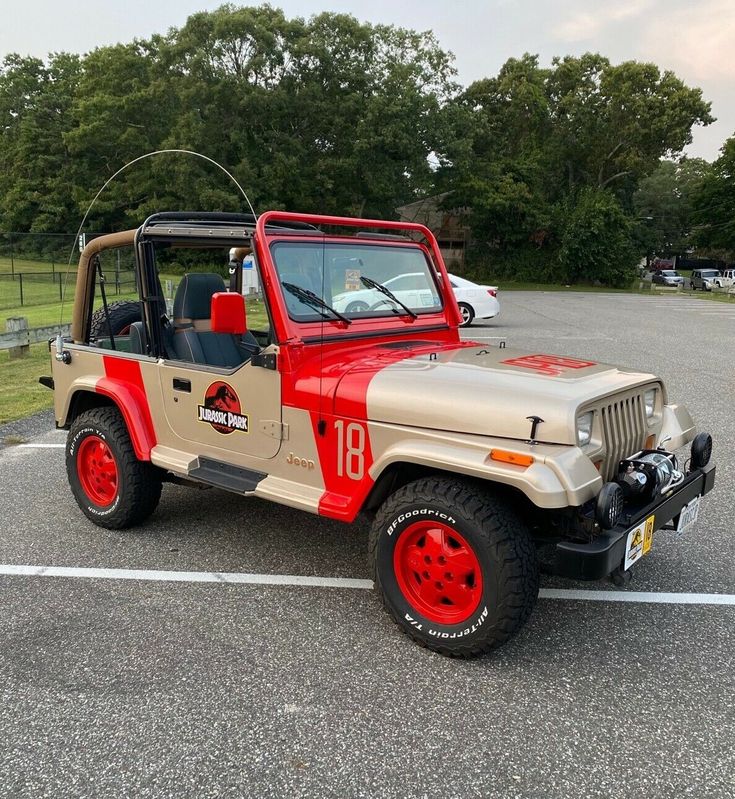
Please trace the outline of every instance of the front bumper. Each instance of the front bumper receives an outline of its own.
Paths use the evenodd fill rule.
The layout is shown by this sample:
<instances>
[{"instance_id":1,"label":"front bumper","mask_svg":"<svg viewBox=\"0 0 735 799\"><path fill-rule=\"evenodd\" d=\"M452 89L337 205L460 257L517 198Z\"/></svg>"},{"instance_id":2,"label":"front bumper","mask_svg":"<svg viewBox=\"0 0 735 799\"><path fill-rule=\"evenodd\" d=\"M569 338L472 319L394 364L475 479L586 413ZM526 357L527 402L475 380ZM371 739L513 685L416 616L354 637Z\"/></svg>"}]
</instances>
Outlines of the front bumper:
<instances>
[{"instance_id":1,"label":"front bumper","mask_svg":"<svg viewBox=\"0 0 735 799\"><path fill-rule=\"evenodd\" d=\"M600 533L589 543L563 541L556 544L553 572L557 575L580 580L597 580L605 577L623 564L628 533L650 516L654 516L654 531L659 529L677 517L685 506L698 496L708 493L714 487L716 467L711 463L706 466L689 474L681 485L670 493L656 498L653 502L630 515L624 513L622 522L613 528Z\"/></svg>"}]
</instances>

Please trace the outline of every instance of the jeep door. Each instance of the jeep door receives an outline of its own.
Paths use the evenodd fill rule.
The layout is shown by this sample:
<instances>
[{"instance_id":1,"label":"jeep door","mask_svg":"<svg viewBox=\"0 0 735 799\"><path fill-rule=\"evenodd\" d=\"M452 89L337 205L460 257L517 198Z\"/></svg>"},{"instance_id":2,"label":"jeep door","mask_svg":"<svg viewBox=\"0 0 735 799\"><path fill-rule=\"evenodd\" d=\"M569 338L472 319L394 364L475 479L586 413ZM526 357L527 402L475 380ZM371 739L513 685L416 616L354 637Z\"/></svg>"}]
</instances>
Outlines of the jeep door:
<instances>
[{"instance_id":1,"label":"jeep door","mask_svg":"<svg viewBox=\"0 0 735 799\"><path fill-rule=\"evenodd\" d=\"M158 366L162 401L171 436L171 446L177 449L204 454L230 462L247 464L250 458L271 459L278 453L281 445L281 392L280 373L276 370L253 365L251 359L233 370L225 370L197 364L174 361L160 361Z\"/></svg>"}]
</instances>

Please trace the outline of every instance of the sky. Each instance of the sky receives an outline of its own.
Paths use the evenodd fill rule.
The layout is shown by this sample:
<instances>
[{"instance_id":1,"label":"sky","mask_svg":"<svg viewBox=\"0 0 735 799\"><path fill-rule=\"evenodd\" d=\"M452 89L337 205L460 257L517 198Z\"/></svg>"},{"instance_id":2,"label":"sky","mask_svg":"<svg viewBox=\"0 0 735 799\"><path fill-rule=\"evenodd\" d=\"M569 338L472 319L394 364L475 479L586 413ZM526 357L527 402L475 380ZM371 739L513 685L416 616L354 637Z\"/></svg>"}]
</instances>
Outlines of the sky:
<instances>
[{"instance_id":1,"label":"sky","mask_svg":"<svg viewBox=\"0 0 735 799\"><path fill-rule=\"evenodd\" d=\"M454 52L459 81L466 85L480 78L494 75L507 58L528 52L540 55L541 65L548 65L555 55L579 54L589 51L601 52L615 63L629 59L653 61L663 69L671 69L689 85L701 87L717 121L706 128L697 128L687 154L714 160L725 139L735 134L735 0L495 0L272 0L271 4L282 8L288 16L308 16L323 11L349 12L361 20L433 31L442 47ZM83 53L102 45L124 42L182 25L190 13L217 8L222 0L22 0L0 0L0 58L11 51L43 57L51 52L64 50Z\"/></svg>"}]
</instances>

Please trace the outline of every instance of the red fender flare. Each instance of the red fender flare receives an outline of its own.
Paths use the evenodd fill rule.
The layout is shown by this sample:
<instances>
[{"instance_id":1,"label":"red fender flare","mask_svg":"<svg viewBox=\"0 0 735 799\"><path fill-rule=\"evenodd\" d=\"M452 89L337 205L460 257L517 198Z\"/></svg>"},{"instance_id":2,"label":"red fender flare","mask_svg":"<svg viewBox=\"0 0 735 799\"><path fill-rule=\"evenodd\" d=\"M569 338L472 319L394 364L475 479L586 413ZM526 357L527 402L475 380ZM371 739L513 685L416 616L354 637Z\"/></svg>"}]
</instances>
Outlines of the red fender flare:
<instances>
[{"instance_id":1,"label":"red fender flare","mask_svg":"<svg viewBox=\"0 0 735 799\"><path fill-rule=\"evenodd\" d=\"M139 460L150 461L152 449L157 442L154 428L139 362L131 359L103 356L106 377L99 378L95 385L95 392L111 399L121 411L129 433L136 456Z\"/></svg>"}]
</instances>

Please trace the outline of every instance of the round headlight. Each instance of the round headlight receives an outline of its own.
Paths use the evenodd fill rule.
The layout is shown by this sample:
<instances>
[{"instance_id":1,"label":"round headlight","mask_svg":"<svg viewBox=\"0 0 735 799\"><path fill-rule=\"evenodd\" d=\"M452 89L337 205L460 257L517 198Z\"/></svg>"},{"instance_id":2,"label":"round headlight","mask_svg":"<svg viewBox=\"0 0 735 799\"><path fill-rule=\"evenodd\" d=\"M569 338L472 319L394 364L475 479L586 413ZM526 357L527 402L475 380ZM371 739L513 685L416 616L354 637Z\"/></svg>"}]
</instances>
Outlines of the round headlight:
<instances>
[{"instance_id":1,"label":"round headlight","mask_svg":"<svg viewBox=\"0 0 735 799\"><path fill-rule=\"evenodd\" d=\"M622 488L617 483L609 482L603 485L597 498L595 510L595 517L597 521L603 529L610 529L614 527L618 520L622 512L624 504L624 494Z\"/></svg>"},{"instance_id":2,"label":"round headlight","mask_svg":"<svg viewBox=\"0 0 735 799\"><path fill-rule=\"evenodd\" d=\"M646 416L649 419L653 417L655 409L656 393L656 389L652 389L645 392L644 397L644 404Z\"/></svg>"},{"instance_id":3,"label":"round headlight","mask_svg":"<svg viewBox=\"0 0 735 799\"><path fill-rule=\"evenodd\" d=\"M691 460L690 464L692 469L698 469L702 468L708 464L711 458L712 452L712 439L710 435L704 431L696 435L691 446Z\"/></svg>"},{"instance_id":4,"label":"round headlight","mask_svg":"<svg viewBox=\"0 0 735 799\"><path fill-rule=\"evenodd\" d=\"M593 412L590 411L577 418L577 436L580 447L588 444L591 439L593 419Z\"/></svg>"}]
</instances>

